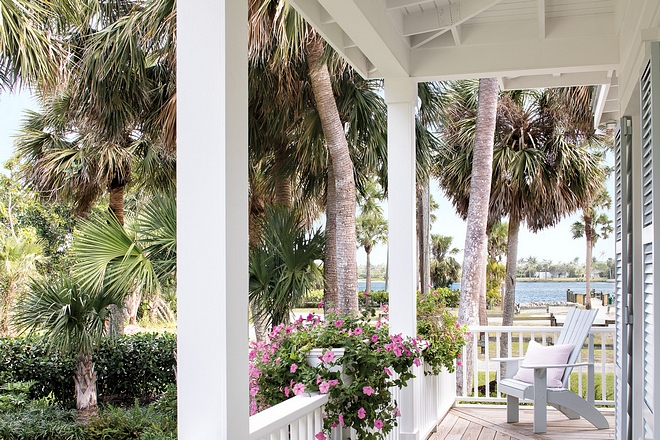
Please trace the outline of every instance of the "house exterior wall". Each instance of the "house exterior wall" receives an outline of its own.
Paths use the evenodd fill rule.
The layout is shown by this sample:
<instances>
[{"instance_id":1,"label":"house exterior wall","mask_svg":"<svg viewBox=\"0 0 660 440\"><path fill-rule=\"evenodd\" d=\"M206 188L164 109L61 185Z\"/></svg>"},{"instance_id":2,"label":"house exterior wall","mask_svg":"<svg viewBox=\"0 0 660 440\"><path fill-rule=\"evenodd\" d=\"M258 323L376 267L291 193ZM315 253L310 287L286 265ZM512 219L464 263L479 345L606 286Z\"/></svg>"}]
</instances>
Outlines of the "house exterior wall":
<instances>
[{"instance_id":1,"label":"house exterior wall","mask_svg":"<svg viewBox=\"0 0 660 440\"><path fill-rule=\"evenodd\" d=\"M660 375L655 374L655 358L658 351L658 308L660 301L656 299L658 288L655 270L658 262L660 235L660 205L656 206L656 200L660 201L660 188L656 170L660 170L660 43L652 43L660 40L660 1L632 1L620 0L616 7L616 25L619 38L620 67L617 72L619 81L619 102L620 114L630 119L632 132L631 153L631 197L630 228L632 235L624 248L623 262L631 261L628 284L632 293L630 304L631 326L624 315L617 320L617 327L626 326L624 331L630 331L631 355L629 359L627 343L617 343L617 365L629 369L630 377L617 377L617 395L631 398L624 409L620 407L624 399L617 398L616 439L658 438L660 434L660 424L654 392L660 389L659 383ZM654 83L640 88L642 73L650 59L653 71L659 72ZM627 301L626 292L628 286L617 283L618 306ZM617 223L621 225L622 217L617 213ZM617 242L617 254L621 249L621 243ZM632 390L638 390L629 394L628 381Z\"/></svg>"}]
</instances>

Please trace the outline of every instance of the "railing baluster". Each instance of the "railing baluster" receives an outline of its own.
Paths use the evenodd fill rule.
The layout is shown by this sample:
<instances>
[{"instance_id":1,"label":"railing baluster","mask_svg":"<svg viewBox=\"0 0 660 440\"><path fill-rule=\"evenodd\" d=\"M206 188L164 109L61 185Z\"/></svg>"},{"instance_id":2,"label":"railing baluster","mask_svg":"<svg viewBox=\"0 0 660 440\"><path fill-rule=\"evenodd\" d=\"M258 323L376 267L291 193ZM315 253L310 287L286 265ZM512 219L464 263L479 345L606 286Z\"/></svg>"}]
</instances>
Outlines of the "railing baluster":
<instances>
[{"instance_id":1,"label":"railing baluster","mask_svg":"<svg viewBox=\"0 0 660 440\"><path fill-rule=\"evenodd\" d=\"M472 364L473 370L473 396L478 398L478 350L477 341L479 333L476 334L478 335L473 338L473 360Z\"/></svg>"}]
</instances>

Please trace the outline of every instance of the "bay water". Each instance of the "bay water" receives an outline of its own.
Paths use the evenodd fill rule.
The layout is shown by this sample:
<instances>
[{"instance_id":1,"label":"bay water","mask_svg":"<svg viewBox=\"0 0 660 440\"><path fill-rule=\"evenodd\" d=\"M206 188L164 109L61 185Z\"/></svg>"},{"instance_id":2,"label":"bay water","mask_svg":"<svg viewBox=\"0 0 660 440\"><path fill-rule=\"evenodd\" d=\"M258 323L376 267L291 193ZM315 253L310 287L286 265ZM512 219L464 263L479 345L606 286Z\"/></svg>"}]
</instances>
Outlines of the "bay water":
<instances>
[{"instance_id":1,"label":"bay water","mask_svg":"<svg viewBox=\"0 0 660 440\"><path fill-rule=\"evenodd\" d=\"M568 288L575 293L585 293L586 287L586 282L516 282L516 288L515 301L520 303L537 302L559 302L566 301L566 292ZM598 292L609 293L610 295L614 293L614 282L591 282L591 289L595 289ZM385 290L385 281L372 281L371 290ZM365 287L365 280L358 280L358 291L363 291ZM453 289L460 289L460 283L455 283L450 287Z\"/></svg>"}]
</instances>

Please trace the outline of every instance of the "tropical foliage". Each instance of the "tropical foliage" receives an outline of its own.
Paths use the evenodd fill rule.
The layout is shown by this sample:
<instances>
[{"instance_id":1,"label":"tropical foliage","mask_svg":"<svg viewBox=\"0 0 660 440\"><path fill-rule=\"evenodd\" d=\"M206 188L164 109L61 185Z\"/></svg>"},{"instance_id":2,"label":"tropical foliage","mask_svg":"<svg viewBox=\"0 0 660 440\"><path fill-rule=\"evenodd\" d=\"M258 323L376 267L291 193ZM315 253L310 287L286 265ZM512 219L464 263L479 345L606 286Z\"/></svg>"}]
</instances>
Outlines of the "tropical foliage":
<instances>
[{"instance_id":1,"label":"tropical foliage","mask_svg":"<svg viewBox=\"0 0 660 440\"><path fill-rule=\"evenodd\" d=\"M261 233L260 240L252 246L249 259L250 287L250 301L254 304L253 313L257 313L256 319L264 319L271 327L282 323L286 324L290 322L291 311L294 305L304 298L307 292L322 282L322 273L317 261L323 259L324 235L320 230L309 233L301 223L299 215L289 208L281 206L268 207L259 227Z\"/></svg>"},{"instance_id":2,"label":"tropical foliage","mask_svg":"<svg viewBox=\"0 0 660 440\"><path fill-rule=\"evenodd\" d=\"M105 333L106 321L109 317L111 305L119 306L124 298L115 292L103 290L89 291L68 276L53 280L34 281L29 290L16 307L15 322L17 327L31 333L40 332L48 343L57 351L76 354L77 358L76 370L74 374L76 404L81 420L96 415L98 410L96 385L97 375L91 355Z\"/></svg>"}]
</instances>

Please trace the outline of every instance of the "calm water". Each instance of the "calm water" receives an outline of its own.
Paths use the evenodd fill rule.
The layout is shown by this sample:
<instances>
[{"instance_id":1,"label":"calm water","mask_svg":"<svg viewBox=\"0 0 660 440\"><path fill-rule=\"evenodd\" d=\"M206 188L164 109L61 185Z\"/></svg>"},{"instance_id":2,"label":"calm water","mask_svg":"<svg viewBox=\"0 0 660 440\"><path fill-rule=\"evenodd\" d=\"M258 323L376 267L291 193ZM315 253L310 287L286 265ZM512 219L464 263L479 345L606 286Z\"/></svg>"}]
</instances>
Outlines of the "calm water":
<instances>
[{"instance_id":1,"label":"calm water","mask_svg":"<svg viewBox=\"0 0 660 440\"><path fill-rule=\"evenodd\" d=\"M586 288L586 282L516 282L516 302L558 302L566 300L566 290L569 289L576 293L584 293ZM599 292L610 293L614 292L614 282L591 282L591 288ZM372 290L384 290L386 284L382 281L372 281ZM365 281L361 280L358 283L358 290L363 292L365 285ZM460 288L460 283L454 283L451 288L456 289Z\"/></svg>"}]
</instances>

